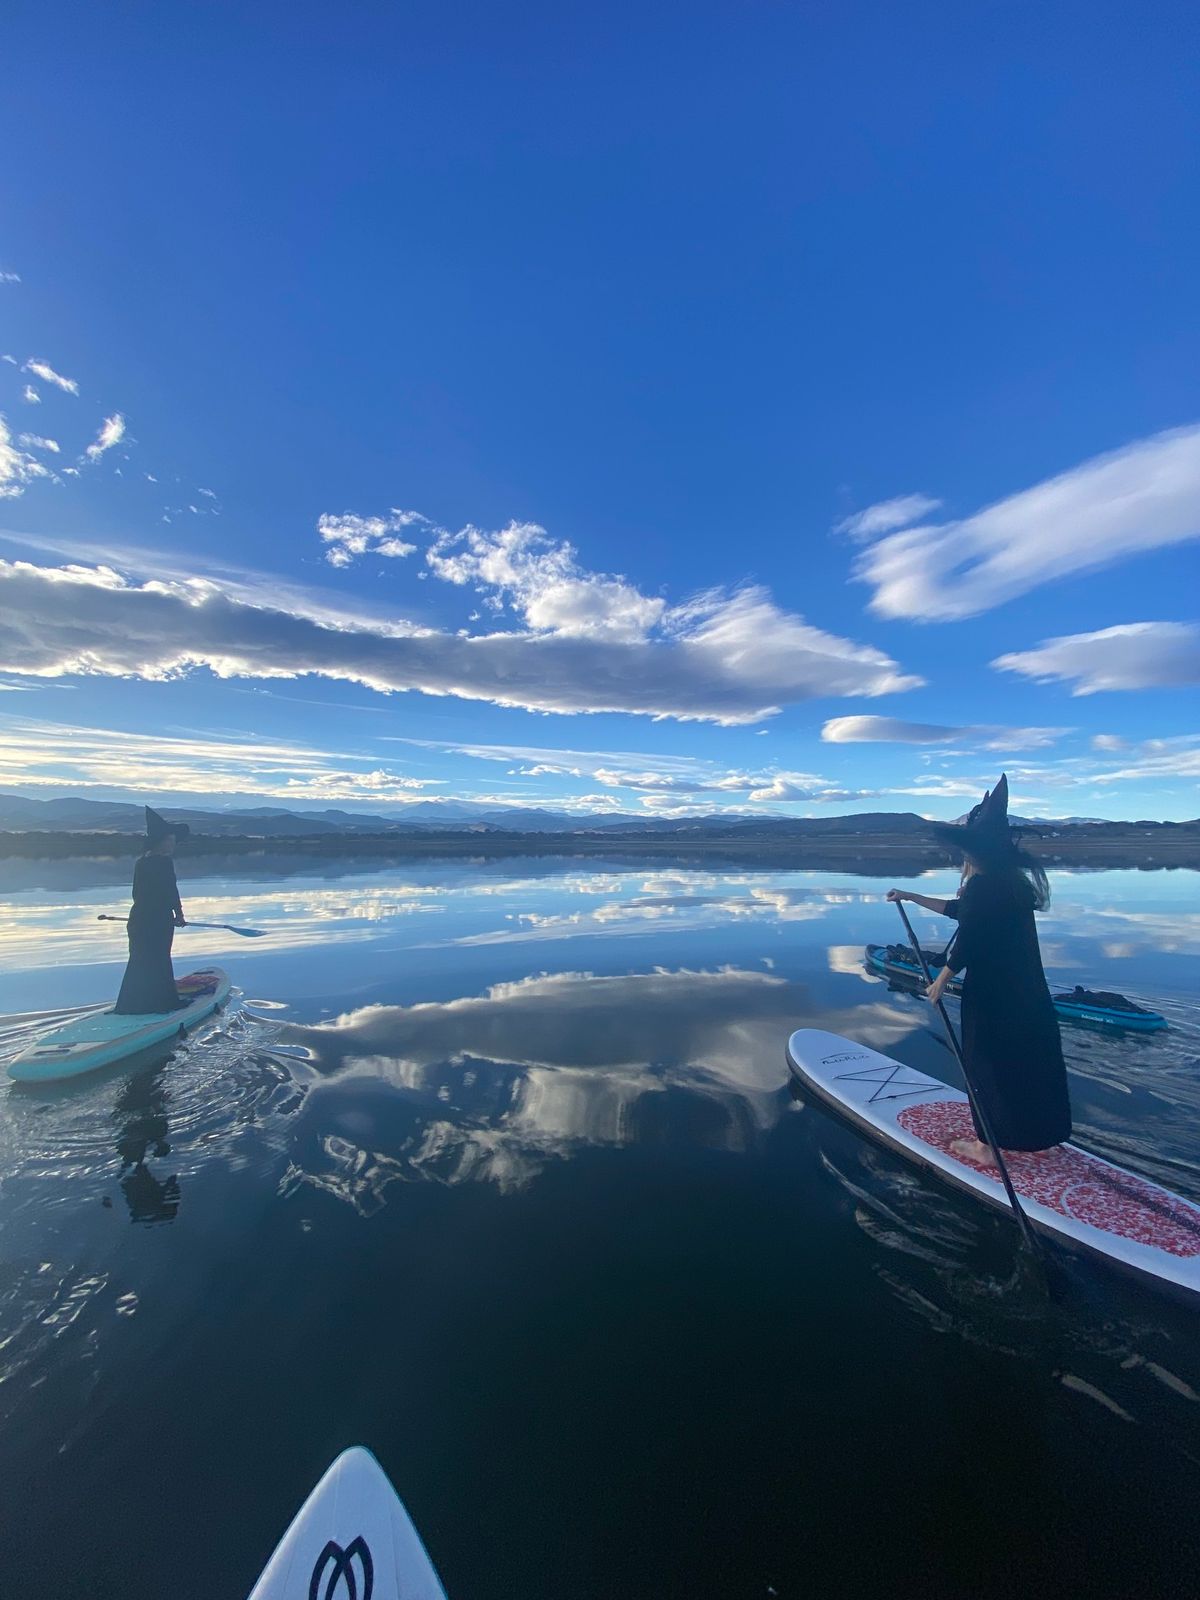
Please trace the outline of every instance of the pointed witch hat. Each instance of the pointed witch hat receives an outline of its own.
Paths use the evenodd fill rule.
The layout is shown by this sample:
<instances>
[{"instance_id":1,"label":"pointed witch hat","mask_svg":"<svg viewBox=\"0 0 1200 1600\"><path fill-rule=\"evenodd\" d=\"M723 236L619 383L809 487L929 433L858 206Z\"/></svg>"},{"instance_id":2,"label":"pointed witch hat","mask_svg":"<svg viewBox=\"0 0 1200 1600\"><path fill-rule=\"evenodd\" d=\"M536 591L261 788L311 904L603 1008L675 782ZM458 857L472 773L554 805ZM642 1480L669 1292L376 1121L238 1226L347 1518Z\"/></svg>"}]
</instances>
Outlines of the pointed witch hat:
<instances>
[{"instance_id":1,"label":"pointed witch hat","mask_svg":"<svg viewBox=\"0 0 1200 1600\"><path fill-rule=\"evenodd\" d=\"M178 843L185 839L190 834L190 826L185 822L173 822L166 819L147 805L144 807L147 842L152 846L158 844L169 835L173 835Z\"/></svg>"},{"instance_id":2,"label":"pointed witch hat","mask_svg":"<svg viewBox=\"0 0 1200 1600\"><path fill-rule=\"evenodd\" d=\"M983 799L972 808L963 822L954 824L931 823L931 831L935 839L956 852L991 861L1006 859L1011 860L1019 854L1016 841L1008 821L1009 788L1006 774L1002 774L994 789L985 792Z\"/></svg>"}]
</instances>

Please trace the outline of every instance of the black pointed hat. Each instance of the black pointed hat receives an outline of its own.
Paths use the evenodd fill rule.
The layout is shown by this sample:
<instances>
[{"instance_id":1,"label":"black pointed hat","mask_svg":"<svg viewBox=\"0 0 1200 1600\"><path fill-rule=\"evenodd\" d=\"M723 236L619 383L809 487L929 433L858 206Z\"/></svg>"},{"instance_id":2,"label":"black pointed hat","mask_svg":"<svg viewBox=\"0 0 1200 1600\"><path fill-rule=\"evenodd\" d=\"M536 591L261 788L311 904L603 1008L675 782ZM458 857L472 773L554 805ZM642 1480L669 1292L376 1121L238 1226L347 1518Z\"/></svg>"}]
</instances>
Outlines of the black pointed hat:
<instances>
[{"instance_id":1,"label":"black pointed hat","mask_svg":"<svg viewBox=\"0 0 1200 1600\"><path fill-rule=\"evenodd\" d=\"M938 823L931 824L931 831L937 840L955 851L976 857L983 855L990 859L1017 854L1017 846L1008 821L1009 788L1006 774L1002 774L994 789L986 791L982 800L972 808L963 822L954 824Z\"/></svg>"},{"instance_id":2,"label":"black pointed hat","mask_svg":"<svg viewBox=\"0 0 1200 1600\"><path fill-rule=\"evenodd\" d=\"M156 845L169 835L173 835L179 843L189 835L191 827L185 822L177 822L169 821L148 806L144 806L147 842L151 845Z\"/></svg>"}]
</instances>

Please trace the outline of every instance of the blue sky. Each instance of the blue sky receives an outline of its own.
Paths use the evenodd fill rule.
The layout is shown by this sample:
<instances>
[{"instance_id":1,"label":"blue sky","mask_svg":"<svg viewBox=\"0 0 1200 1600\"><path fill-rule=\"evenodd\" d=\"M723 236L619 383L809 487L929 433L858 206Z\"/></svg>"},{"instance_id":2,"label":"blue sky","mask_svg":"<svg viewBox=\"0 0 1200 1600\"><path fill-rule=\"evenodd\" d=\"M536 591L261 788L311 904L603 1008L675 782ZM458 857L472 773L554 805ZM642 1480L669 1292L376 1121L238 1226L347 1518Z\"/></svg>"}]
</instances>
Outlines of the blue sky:
<instances>
[{"instance_id":1,"label":"blue sky","mask_svg":"<svg viewBox=\"0 0 1200 1600\"><path fill-rule=\"evenodd\" d=\"M3 227L0 231L0 558L0 789L395 809L439 796L625 811L910 809L948 817L1006 765L1018 808L1046 815L1195 817L1200 811L1200 560L1200 318L1200 42L1195 7L787 5L432 7L18 5L8 11Z\"/></svg>"}]
</instances>

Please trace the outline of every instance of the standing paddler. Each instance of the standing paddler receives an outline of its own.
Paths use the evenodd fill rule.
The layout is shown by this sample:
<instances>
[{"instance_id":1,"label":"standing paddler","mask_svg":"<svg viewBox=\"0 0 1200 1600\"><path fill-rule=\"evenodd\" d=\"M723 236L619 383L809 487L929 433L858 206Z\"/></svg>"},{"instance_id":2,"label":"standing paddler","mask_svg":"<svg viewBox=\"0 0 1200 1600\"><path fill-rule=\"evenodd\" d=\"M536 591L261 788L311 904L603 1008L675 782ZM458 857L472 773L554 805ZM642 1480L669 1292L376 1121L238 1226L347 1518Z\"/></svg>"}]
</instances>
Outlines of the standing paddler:
<instances>
[{"instance_id":1,"label":"standing paddler","mask_svg":"<svg viewBox=\"0 0 1200 1600\"><path fill-rule=\"evenodd\" d=\"M888 901L906 900L957 920L959 926L945 964L926 993L933 1002L939 1002L952 977L965 969L961 1006L962 1046L968 1074L1001 1149L1036 1151L1066 1140L1071 1133L1071 1117L1059 1026L1043 970L1034 915L1050 903L1045 870L1017 845L1008 822L1008 786L1006 775L970 812L964 824L932 824L936 838L966 859L958 898L943 901L892 888ZM996 1165L977 1118L974 1139L955 1140L950 1147L957 1154L981 1165Z\"/></svg>"},{"instance_id":2,"label":"standing paddler","mask_svg":"<svg viewBox=\"0 0 1200 1600\"><path fill-rule=\"evenodd\" d=\"M168 1012L188 1005L176 988L170 952L176 927L186 926L178 889L172 856L176 843L186 838L190 830L187 823L170 822L146 805L146 848L135 865L132 890L133 904L128 921L129 958L114 1011L119 1014L142 1015Z\"/></svg>"}]
</instances>

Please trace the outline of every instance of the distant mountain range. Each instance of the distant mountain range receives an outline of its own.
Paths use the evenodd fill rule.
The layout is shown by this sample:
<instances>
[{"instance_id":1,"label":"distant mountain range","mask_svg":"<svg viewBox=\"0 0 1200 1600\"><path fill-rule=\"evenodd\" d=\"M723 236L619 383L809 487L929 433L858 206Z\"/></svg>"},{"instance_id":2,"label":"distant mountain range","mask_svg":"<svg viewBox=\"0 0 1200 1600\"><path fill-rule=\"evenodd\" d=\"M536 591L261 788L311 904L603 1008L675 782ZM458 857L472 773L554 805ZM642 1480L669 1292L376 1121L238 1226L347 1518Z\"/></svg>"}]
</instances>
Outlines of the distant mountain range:
<instances>
[{"instance_id":1,"label":"distant mountain range","mask_svg":"<svg viewBox=\"0 0 1200 1600\"><path fill-rule=\"evenodd\" d=\"M258 807L216 810L160 806L163 816L188 823L193 832L215 837L259 837L273 839L338 835L425 834L430 832L579 833L678 835L699 832L732 835L752 831L833 835L869 833L892 835L921 833L926 825L917 814L868 813L852 816L807 819L727 814L669 818L631 814L571 814L536 808L500 808L463 801L420 801L406 807L402 818L337 810L295 811L286 808ZM72 797L44 801L0 793L0 831L141 834L145 817L141 805Z\"/></svg>"},{"instance_id":2,"label":"distant mountain range","mask_svg":"<svg viewBox=\"0 0 1200 1600\"><path fill-rule=\"evenodd\" d=\"M702 814L669 818L631 814L571 814L536 808L501 808L465 801L433 800L412 803L399 818L333 809L302 811L267 806L221 809L159 807L165 816L188 822L193 832L213 837L278 839L357 835L423 835L435 832L521 833L686 836L690 834L731 838L760 833L774 837L880 835L892 837L923 834L928 824L915 813L874 813L816 818L765 817L761 815ZM137 804L72 797L44 800L0 794L0 831L139 834L143 831L143 809ZM1027 826L1051 828L1106 825L1096 818L1012 819Z\"/></svg>"}]
</instances>

